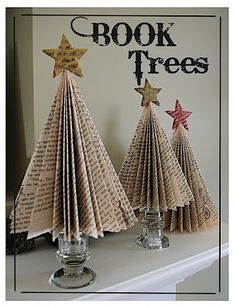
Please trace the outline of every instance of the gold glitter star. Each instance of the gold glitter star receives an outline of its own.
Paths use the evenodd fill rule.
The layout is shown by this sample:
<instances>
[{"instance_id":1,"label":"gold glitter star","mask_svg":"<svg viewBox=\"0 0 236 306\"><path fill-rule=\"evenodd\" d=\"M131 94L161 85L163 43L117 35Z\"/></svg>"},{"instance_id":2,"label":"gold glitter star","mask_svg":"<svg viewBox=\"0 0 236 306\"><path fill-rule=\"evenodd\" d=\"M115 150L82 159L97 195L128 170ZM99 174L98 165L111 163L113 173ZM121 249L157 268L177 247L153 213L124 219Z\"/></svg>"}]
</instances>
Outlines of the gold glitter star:
<instances>
[{"instance_id":1,"label":"gold glitter star","mask_svg":"<svg viewBox=\"0 0 236 306\"><path fill-rule=\"evenodd\" d=\"M159 106L160 104L158 100L157 99L156 95L160 92L161 88L153 88L150 84L146 78L145 81L145 86L142 88L135 88L135 90L141 94L142 94L143 98L142 99L141 105L143 106L147 106L148 105L150 101L154 103Z\"/></svg>"},{"instance_id":2,"label":"gold glitter star","mask_svg":"<svg viewBox=\"0 0 236 306\"><path fill-rule=\"evenodd\" d=\"M53 77L57 76L59 74L65 70L68 70L80 77L83 77L82 72L79 66L78 60L80 59L87 50L88 49L80 48L73 48L69 42L64 34L62 36L61 43L58 49L44 49L43 52L45 53L54 59L55 59L55 64L53 73Z\"/></svg>"}]
</instances>

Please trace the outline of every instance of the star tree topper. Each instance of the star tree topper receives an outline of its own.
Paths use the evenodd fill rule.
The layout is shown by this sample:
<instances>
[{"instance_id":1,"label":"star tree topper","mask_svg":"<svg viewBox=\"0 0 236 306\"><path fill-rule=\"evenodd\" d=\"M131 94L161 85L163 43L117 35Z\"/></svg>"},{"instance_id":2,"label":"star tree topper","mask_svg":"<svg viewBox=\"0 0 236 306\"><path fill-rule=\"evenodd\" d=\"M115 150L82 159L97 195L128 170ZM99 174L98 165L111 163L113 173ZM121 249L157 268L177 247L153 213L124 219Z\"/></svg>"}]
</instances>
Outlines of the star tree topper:
<instances>
[{"instance_id":1,"label":"star tree topper","mask_svg":"<svg viewBox=\"0 0 236 306\"><path fill-rule=\"evenodd\" d=\"M167 113L174 118L173 125L172 124L172 129L173 129L177 128L179 124L182 124L187 131L188 129L188 124L187 119L192 113L193 112L185 111L183 110L181 105L179 101L177 99L176 101L175 110L171 111L166 111L166 113Z\"/></svg>"},{"instance_id":2,"label":"star tree topper","mask_svg":"<svg viewBox=\"0 0 236 306\"><path fill-rule=\"evenodd\" d=\"M145 107L146 106L148 105L150 101L154 103L159 106L160 104L158 100L157 99L156 95L160 92L161 88L155 88L151 86L147 79L145 79L145 84L143 88L135 88L135 90L141 94L142 94L143 98L142 99L141 105Z\"/></svg>"},{"instance_id":3,"label":"star tree topper","mask_svg":"<svg viewBox=\"0 0 236 306\"><path fill-rule=\"evenodd\" d=\"M87 50L88 49L80 48L73 48L64 34L62 36L61 43L58 49L44 49L43 52L45 53L54 59L55 59L55 64L53 73L53 77L55 77L59 74L65 70L68 70L80 77L83 77L82 72L79 66L78 60L82 57Z\"/></svg>"}]
</instances>

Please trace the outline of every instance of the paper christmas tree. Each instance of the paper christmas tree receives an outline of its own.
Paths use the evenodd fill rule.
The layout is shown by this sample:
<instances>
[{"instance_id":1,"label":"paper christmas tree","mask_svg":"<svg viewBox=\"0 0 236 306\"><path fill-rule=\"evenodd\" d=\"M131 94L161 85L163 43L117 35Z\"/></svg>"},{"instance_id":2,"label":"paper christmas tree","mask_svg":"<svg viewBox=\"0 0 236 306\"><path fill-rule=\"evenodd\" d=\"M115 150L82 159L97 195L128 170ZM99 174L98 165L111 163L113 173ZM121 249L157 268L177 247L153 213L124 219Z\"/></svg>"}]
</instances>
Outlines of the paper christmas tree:
<instances>
[{"instance_id":1,"label":"paper christmas tree","mask_svg":"<svg viewBox=\"0 0 236 306\"><path fill-rule=\"evenodd\" d=\"M82 97L73 78L72 73L82 76L78 60L86 51L86 49L74 49L63 34L59 48L42 50L55 60L54 77L63 72L58 90L48 118L32 157L15 202L15 206L11 214L12 222L12 232L28 232L28 238L34 237L48 231L52 231L53 240L64 230L64 240L79 239L80 232L96 238L103 235L104 231L117 232L133 225L136 218L97 131Z\"/></svg>"},{"instance_id":2,"label":"paper christmas tree","mask_svg":"<svg viewBox=\"0 0 236 306\"><path fill-rule=\"evenodd\" d=\"M189 205L189 201L193 199L192 194L173 150L162 127L156 112L156 105L160 105L155 95L162 89L152 87L146 78L144 88L136 88L135 90L142 94L143 98L141 104L144 108L134 136L121 168L119 175L120 180L123 186L129 200L134 209L141 211L145 209L151 208L157 212L167 211L168 209L175 210L179 207L183 207Z\"/></svg>"},{"instance_id":3,"label":"paper christmas tree","mask_svg":"<svg viewBox=\"0 0 236 306\"><path fill-rule=\"evenodd\" d=\"M172 146L192 192L195 201L191 201L189 206L186 206L182 208L178 208L177 211L168 211L164 217L166 225L171 231L177 228L182 232L186 230L190 232L202 229L206 229L210 226L214 225L218 223L218 214L211 197L208 191L203 177L201 173L190 144L184 129L188 130L187 118L191 115L191 112L185 111L183 110L179 101L177 99L176 103L175 110L171 111L165 111L174 118L173 127L174 131L172 139Z\"/></svg>"}]
</instances>

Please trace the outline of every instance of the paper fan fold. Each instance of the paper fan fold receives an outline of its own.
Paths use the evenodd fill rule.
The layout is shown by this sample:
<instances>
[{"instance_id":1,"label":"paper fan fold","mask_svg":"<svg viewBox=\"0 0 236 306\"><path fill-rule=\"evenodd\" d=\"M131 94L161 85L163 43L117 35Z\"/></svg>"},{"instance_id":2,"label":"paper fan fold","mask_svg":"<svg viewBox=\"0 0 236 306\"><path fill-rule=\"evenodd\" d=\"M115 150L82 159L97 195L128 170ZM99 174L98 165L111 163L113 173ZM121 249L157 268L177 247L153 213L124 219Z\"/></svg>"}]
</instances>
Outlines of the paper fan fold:
<instances>
[{"instance_id":1,"label":"paper fan fold","mask_svg":"<svg viewBox=\"0 0 236 306\"><path fill-rule=\"evenodd\" d=\"M168 211L164 216L166 226L171 231L178 228L182 233L185 229L190 232L208 228L213 226L218 223L218 212L214 205L211 197L195 157L188 139L185 134L184 127L180 124L174 132L172 139L172 146L181 167L194 197L194 200L190 202L190 205L182 208L178 208L177 211Z\"/></svg>"},{"instance_id":2,"label":"paper fan fold","mask_svg":"<svg viewBox=\"0 0 236 306\"><path fill-rule=\"evenodd\" d=\"M93 237L103 236L104 231L117 232L133 225L136 220L134 213L102 142L78 88L69 71L64 71L62 76L57 94L47 121L32 157L15 202L15 207L11 214L12 221L11 226L13 232L19 232L28 231L28 239L52 230L54 240L63 229L66 239L79 238L79 233L82 232Z\"/></svg>"},{"instance_id":3,"label":"paper fan fold","mask_svg":"<svg viewBox=\"0 0 236 306\"><path fill-rule=\"evenodd\" d=\"M155 105L151 102L144 109L131 144L119 173L119 177L129 200L134 209L142 210L148 207L152 207L157 211L167 211L168 209L175 210L179 207L189 205L189 201L193 199L192 194L182 171L173 150L161 125L155 109Z\"/></svg>"}]
</instances>

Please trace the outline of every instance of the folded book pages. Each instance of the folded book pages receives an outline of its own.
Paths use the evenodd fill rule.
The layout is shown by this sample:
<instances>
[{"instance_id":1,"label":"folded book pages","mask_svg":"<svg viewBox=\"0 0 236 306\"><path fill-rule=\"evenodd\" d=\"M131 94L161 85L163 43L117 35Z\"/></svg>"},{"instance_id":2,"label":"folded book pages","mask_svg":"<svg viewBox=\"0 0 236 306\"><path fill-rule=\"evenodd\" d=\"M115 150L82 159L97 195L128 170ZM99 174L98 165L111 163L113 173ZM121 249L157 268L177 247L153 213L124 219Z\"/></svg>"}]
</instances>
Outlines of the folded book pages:
<instances>
[{"instance_id":1,"label":"folded book pages","mask_svg":"<svg viewBox=\"0 0 236 306\"><path fill-rule=\"evenodd\" d=\"M63 231L65 240L78 239L80 232L93 237L103 236L104 231L117 232L133 225L136 220L134 213L102 142L86 106L69 69L64 68L57 94L47 121L32 157L16 199L11 215L12 220L11 224L12 232L28 232L28 239L52 230L53 240ZM63 35L64 42L68 42Z\"/></svg>"},{"instance_id":2,"label":"folded book pages","mask_svg":"<svg viewBox=\"0 0 236 306\"><path fill-rule=\"evenodd\" d=\"M176 102L176 107L175 111L167 111L168 114L175 118L173 125L174 130L171 144L191 190L194 197L194 200L190 202L190 205L182 208L178 208L177 211L169 211L164 214L165 226L171 231L178 229L182 232L186 230L190 232L208 228L218 223L218 212L214 205L199 167L184 129L188 130L188 127L186 119L192 113L183 110L178 100Z\"/></svg>"},{"instance_id":3,"label":"folded book pages","mask_svg":"<svg viewBox=\"0 0 236 306\"><path fill-rule=\"evenodd\" d=\"M179 207L183 207L189 204L193 197L184 175L181 169L174 152L161 125L156 112L156 107L153 102L149 101L144 108L134 136L119 173L119 177L129 200L134 209L141 211L147 208L152 208L157 212L167 211L168 209L175 210Z\"/></svg>"}]
</instances>

